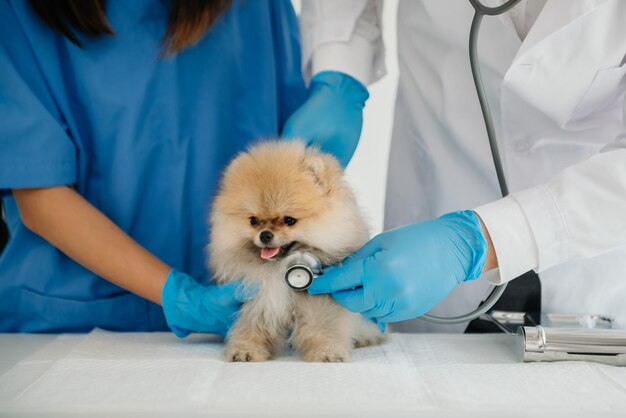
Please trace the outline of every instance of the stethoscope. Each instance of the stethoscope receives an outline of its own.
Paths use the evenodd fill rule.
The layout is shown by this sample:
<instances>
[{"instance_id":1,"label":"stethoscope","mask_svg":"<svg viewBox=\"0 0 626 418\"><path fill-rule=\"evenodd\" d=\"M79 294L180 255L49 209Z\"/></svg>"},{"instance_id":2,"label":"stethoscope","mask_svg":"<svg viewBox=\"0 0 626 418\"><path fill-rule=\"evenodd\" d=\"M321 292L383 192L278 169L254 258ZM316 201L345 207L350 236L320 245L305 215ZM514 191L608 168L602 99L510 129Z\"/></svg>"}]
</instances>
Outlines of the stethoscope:
<instances>
[{"instance_id":1,"label":"stethoscope","mask_svg":"<svg viewBox=\"0 0 626 418\"><path fill-rule=\"evenodd\" d=\"M286 266L284 280L288 287L296 291L303 291L309 288L315 278L322 274L322 263L316 256L308 252L296 251L287 256L284 262Z\"/></svg>"},{"instance_id":2,"label":"stethoscope","mask_svg":"<svg viewBox=\"0 0 626 418\"><path fill-rule=\"evenodd\" d=\"M469 0L475 11L474 17L471 26L469 40L469 54L472 74L484 120L493 160L501 192L503 197L508 196L508 189L501 161L492 117L484 89L478 60L477 45L479 30L482 19L484 15L495 16L505 13L517 4L521 0L510 0L498 7L486 7L478 0ZM285 282L292 290L301 291L308 289L314 280L322 271L322 265L319 259L310 253L302 252L296 252L286 258ZM506 283L496 286L486 300L477 308L472 311L462 315L453 317L443 317L424 314L418 319L437 324L455 324L467 322L477 318L489 311L502 295L506 288Z\"/></svg>"},{"instance_id":3,"label":"stethoscope","mask_svg":"<svg viewBox=\"0 0 626 418\"><path fill-rule=\"evenodd\" d=\"M505 13L522 0L510 0L500 6L494 7L484 6L480 0L469 0L475 11L470 30L469 43L469 54L471 70L482 113L485 125L493 161L502 197L506 197L509 193L498 147L494 124L484 88L478 57L477 47L480 25L484 16L497 16ZM467 322L477 318L489 311L501 297L507 286L507 282L500 285L496 285L485 301L478 307L472 311L462 315L453 317L442 317L424 314L419 319L436 324L455 324Z\"/></svg>"}]
</instances>

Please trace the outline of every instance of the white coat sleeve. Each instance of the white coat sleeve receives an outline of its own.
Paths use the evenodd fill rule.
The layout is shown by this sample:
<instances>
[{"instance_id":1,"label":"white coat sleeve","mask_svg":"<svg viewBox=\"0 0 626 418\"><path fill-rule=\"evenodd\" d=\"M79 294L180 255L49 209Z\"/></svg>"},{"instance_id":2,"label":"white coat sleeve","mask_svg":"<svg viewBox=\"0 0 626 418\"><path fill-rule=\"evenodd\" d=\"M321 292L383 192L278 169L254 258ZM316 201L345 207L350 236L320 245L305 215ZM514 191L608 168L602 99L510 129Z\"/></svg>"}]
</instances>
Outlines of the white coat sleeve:
<instances>
[{"instance_id":1,"label":"white coat sleeve","mask_svg":"<svg viewBox=\"0 0 626 418\"><path fill-rule=\"evenodd\" d=\"M384 48L382 36L382 0L303 0L300 18L300 26L302 49L302 65L304 77L307 81L318 72L330 70L343 72L355 78L365 85L371 84L385 75Z\"/></svg>"},{"instance_id":2,"label":"white coat sleeve","mask_svg":"<svg viewBox=\"0 0 626 418\"><path fill-rule=\"evenodd\" d=\"M532 269L539 272L572 259L590 258L626 245L626 127L624 133L593 157L569 167L547 183L512 194L507 197L475 209L490 233L499 266L499 273L491 276L495 284L505 283ZM624 119L626 122L626 99L624 105Z\"/></svg>"}]
</instances>

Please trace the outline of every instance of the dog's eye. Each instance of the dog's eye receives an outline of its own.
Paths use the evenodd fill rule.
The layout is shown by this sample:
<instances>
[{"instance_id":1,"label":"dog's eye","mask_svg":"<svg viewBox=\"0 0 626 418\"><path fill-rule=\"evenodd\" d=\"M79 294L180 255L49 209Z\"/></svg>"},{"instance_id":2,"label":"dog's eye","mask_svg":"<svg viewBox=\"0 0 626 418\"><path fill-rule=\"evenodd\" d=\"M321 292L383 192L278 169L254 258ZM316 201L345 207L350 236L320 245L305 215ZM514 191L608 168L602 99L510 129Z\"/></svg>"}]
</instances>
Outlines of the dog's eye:
<instances>
[{"instance_id":1,"label":"dog's eye","mask_svg":"<svg viewBox=\"0 0 626 418\"><path fill-rule=\"evenodd\" d=\"M258 225L260 223L258 219L259 218L257 218L253 216L249 218L250 222L251 225L254 226Z\"/></svg>"},{"instance_id":2,"label":"dog's eye","mask_svg":"<svg viewBox=\"0 0 626 418\"><path fill-rule=\"evenodd\" d=\"M283 220L283 221L286 225L291 226L293 225L298 221L294 218L289 216L285 216Z\"/></svg>"}]
</instances>

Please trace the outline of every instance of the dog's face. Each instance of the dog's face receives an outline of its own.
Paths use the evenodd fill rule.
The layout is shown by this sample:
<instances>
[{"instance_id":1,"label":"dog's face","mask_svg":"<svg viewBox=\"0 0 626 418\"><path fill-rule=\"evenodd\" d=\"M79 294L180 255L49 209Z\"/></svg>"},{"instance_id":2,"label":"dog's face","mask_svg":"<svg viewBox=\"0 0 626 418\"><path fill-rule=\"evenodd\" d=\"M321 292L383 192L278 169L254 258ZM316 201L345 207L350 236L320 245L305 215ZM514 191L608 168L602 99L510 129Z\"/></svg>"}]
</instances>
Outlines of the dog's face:
<instances>
[{"instance_id":1,"label":"dog's face","mask_svg":"<svg viewBox=\"0 0 626 418\"><path fill-rule=\"evenodd\" d=\"M213 205L211 250L212 258L220 258L215 252L239 253L241 263L251 259L259 263L270 263L283 258L292 251L304 249L311 250L334 251L349 238L354 242L354 229L363 231L363 224L351 194L341 179L342 171L337 161L332 157L307 148L299 142L268 142L257 146L236 158L227 169L223 178L221 189Z\"/></svg>"},{"instance_id":2,"label":"dog's face","mask_svg":"<svg viewBox=\"0 0 626 418\"><path fill-rule=\"evenodd\" d=\"M265 260L270 260L276 257L284 255L290 252L293 247L298 243L295 238L298 233L292 233L290 229L295 227L298 219L292 216L280 214L282 211L259 210L257 215L249 216L250 224L253 228L251 242L258 247L261 248L260 257Z\"/></svg>"}]
</instances>

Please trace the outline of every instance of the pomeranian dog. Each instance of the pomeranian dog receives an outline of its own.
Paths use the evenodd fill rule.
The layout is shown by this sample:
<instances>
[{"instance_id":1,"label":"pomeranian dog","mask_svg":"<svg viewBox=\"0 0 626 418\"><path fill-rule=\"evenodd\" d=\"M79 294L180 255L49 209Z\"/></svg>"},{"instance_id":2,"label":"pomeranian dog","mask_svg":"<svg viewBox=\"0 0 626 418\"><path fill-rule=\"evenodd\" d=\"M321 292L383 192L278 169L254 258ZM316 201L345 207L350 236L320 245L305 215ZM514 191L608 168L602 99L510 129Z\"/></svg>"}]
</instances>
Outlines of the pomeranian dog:
<instances>
[{"instance_id":1,"label":"pomeranian dog","mask_svg":"<svg viewBox=\"0 0 626 418\"><path fill-rule=\"evenodd\" d=\"M230 361L263 361L271 359L283 346L286 339L308 362L343 362L349 360L351 348L380 343L385 338L376 325L336 304L329 295L311 295L290 289L284 280L285 266L281 261L293 251L305 251L317 256L324 266L337 263L363 245L368 239L367 227L349 187L343 179L343 171L335 157L307 147L301 141L269 141L257 144L235 158L226 169L210 215L211 235L209 247L209 264L217 283L223 283L243 279L246 284L258 286L260 290L255 298L243 304L239 317L227 337L226 358Z\"/></svg>"}]
</instances>

